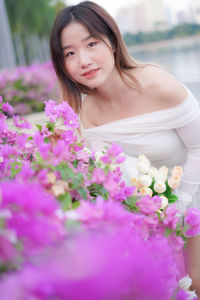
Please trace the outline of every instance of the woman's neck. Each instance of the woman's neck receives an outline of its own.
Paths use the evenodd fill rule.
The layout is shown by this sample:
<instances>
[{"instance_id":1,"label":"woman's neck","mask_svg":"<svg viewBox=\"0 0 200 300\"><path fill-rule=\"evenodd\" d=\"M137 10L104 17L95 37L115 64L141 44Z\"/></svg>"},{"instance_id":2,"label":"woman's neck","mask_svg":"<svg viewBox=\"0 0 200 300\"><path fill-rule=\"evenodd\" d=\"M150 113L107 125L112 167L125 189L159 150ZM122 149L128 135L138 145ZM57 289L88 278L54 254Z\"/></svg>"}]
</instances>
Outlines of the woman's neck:
<instances>
[{"instance_id":1,"label":"woman's neck","mask_svg":"<svg viewBox=\"0 0 200 300\"><path fill-rule=\"evenodd\" d=\"M105 83L101 86L95 89L94 93L96 97L100 98L101 100L112 105L113 103L113 105L117 102L123 102L126 97L126 95L130 90L130 89L121 77L119 73L116 68L115 68L110 76Z\"/></svg>"}]
</instances>

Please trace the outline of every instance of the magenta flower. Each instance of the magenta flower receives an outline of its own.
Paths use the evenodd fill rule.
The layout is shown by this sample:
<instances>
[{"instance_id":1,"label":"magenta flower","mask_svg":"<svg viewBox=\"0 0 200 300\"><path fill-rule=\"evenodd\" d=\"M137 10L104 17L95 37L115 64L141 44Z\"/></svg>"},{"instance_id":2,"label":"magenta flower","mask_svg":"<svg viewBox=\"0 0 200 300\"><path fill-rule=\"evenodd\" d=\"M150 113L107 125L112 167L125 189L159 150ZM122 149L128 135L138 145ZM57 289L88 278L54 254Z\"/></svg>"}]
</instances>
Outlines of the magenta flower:
<instances>
[{"instance_id":1,"label":"magenta flower","mask_svg":"<svg viewBox=\"0 0 200 300\"><path fill-rule=\"evenodd\" d=\"M191 208L186 211L185 220L185 221L189 227L189 228L186 233L187 236L194 236L199 234L200 232L200 210L196 208Z\"/></svg>"},{"instance_id":2,"label":"magenta flower","mask_svg":"<svg viewBox=\"0 0 200 300\"><path fill-rule=\"evenodd\" d=\"M182 237L178 236L177 237L175 233L172 233L169 237L169 241L172 247L176 250L177 250L177 251L182 249L184 245L184 241L183 241Z\"/></svg>"},{"instance_id":3,"label":"magenta flower","mask_svg":"<svg viewBox=\"0 0 200 300\"><path fill-rule=\"evenodd\" d=\"M2 104L2 109L4 112L11 113L13 111L13 107L7 102Z\"/></svg>"},{"instance_id":4,"label":"magenta flower","mask_svg":"<svg viewBox=\"0 0 200 300\"><path fill-rule=\"evenodd\" d=\"M4 277L0 284L0 296L1 300L13 299L17 300L33 298L42 299L56 298L64 300L70 299L77 300L83 299L92 300L113 299L111 300L132 299L137 300L156 299L169 300L172 296L177 284L176 278L177 271L172 254L166 239L162 238L155 238L145 241L141 239L136 235L130 235L124 226L122 230L113 234L99 229L87 231L85 233L72 235L65 245L58 247L49 254L39 259L37 264L27 265L20 271Z\"/></svg>"},{"instance_id":5,"label":"magenta flower","mask_svg":"<svg viewBox=\"0 0 200 300\"><path fill-rule=\"evenodd\" d=\"M140 211L146 215L151 215L158 211L160 209L162 200L157 196L151 197L147 195L138 200L136 204L140 210Z\"/></svg>"},{"instance_id":6,"label":"magenta flower","mask_svg":"<svg viewBox=\"0 0 200 300\"><path fill-rule=\"evenodd\" d=\"M92 183L103 184L105 182L106 176L104 170L99 168L95 168L97 169L94 169L92 176Z\"/></svg>"},{"instance_id":7,"label":"magenta flower","mask_svg":"<svg viewBox=\"0 0 200 300\"><path fill-rule=\"evenodd\" d=\"M6 120L7 118L4 114L0 113L0 133L4 132L8 127L7 123L6 125Z\"/></svg>"},{"instance_id":8,"label":"magenta flower","mask_svg":"<svg viewBox=\"0 0 200 300\"><path fill-rule=\"evenodd\" d=\"M15 231L18 239L23 243L25 253L33 251L49 245L59 240L65 233L63 226L57 218L55 212L59 207L57 202L50 195L46 194L38 184L31 183L7 182L2 182L0 185L0 189L2 197L1 204L1 208L11 210L12 217L6 220L6 226L7 228Z\"/></svg>"},{"instance_id":9,"label":"magenta flower","mask_svg":"<svg viewBox=\"0 0 200 300\"><path fill-rule=\"evenodd\" d=\"M16 127L23 129L30 129L32 127L30 123L24 118L17 115L18 116L13 116L13 122Z\"/></svg>"},{"instance_id":10,"label":"magenta flower","mask_svg":"<svg viewBox=\"0 0 200 300\"><path fill-rule=\"evenodd\" d=\"M179 217L177 216L178 210L177 210L175 205L171 205L173 206L168 207L165 213L164 225L165 225L171 229L175 229L177 225L177 224L179 221Z\"/></svg>"}]
</instances>

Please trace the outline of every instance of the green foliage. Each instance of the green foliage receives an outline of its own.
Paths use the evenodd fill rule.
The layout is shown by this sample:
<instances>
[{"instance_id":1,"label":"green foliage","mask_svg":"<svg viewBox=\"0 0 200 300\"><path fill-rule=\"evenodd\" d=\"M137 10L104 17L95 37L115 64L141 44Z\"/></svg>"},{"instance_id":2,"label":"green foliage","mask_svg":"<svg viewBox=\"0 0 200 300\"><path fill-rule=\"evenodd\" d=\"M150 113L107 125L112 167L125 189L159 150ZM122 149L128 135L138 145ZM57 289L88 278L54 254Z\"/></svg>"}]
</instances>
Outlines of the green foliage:
<instances>
[{"instance_id":1,"label":"green foliage","mask_svg":"<svg viewBox=\"0 0 200 300\"><path fill-rule=\"evenodd\" d=\"M137 44L141 44L159 41L163 40L167 40L171 39L178 38L195 35L200 34L200 25L198 24L181 24L183 25L178 25L174 27L171 29L163 31L156 31L147 33L143 32L138 32L137 34L133 34L129 33L124 34L124 40L127 46L129 46Z\"/></svg>"},{"instance_id":2,"label":"green foliage","mask_svg":"<svg viewBox=\"0 0 200 300\"><path fill-rule=\"evenodd\" d=\"M55 18L59 11L66 6L64 2L60 0L56 1L46 0L32 0L34 1L26 0L5 0L7 10L10 23L11 29L13 33L23 33L24 35L37 33L41 36L45 36L49 34L53 24Z\"/></svg>"}]
</instances>

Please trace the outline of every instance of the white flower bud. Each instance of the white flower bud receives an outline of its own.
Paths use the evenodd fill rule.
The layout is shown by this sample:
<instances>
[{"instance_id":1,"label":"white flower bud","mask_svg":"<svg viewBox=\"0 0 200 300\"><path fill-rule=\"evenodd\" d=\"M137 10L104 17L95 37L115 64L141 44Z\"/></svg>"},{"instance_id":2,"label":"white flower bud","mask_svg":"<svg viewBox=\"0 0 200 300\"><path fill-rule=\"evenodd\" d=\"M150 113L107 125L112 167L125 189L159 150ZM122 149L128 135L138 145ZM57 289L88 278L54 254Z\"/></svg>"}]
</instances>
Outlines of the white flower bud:
<instances>
[{"instance_id":1,"label":"white flower bud","mask_svg":"<svg viewBox=\"0 0 200 300\"><path fill-rule=\"evenodd\" d=\"M188 275L184 277L180 280L179 281L179 286L180 288L185 290L186 292L191 286L192 284L192 280Z\"/></svg>"},{"instance_id":2,"label":"white flower bud","mask_svg":"<svg viewBox=\"0 0 200 300\"><path fill-rule=\"evenodd\" d=\"M147 175L140 175L138 179L139 183L143 186L145 187L149 187L152 183L152 179L151 176Z\"/></svg>"},{"instance_id":3,"label":"white flower bud","mask_svg":"<svg viewBox=\"0 0 200 300\"><path fill-rule=\"evenodd\" d=\"M150 176L153 178L154 177L158 174L158 170L154 167L150 167L148 174Z\"/></svg>"},{"instance_id":4,"label":"white flower bud","mask_svg":"<svg viewBox=\"0 0 200 300\"><path fill-rule=\"evenodd\" d=\"M151 188L147 187L142 187L142 189L141 187L139 191L140 195L144 196L145 195L149 195L151 198L153 194L153 190L152 192Z\"/></svg>"},{"instance_id":5,"label":"white flower bud","mask_svg":"<svg viewBox=\"0 0 200 300\"><path fill-rule=\"evenodd\" d=\"M150 166L148 163L144 162L137 162L136 165L137 170L142 174L147 174L149 172Z\"/></svg>"},{"instance_id":6,"label":"white flower bud","mask_svg":"<svg viewBox=\"0 0 200 300\"><path fill-rule=\"evenodd\" d=\"M4 159L1 155L0 157L0 162L1 164L4 160Z\"/></svg>"},{"instance_id":7,"label":"white flower bud","mask_svg":"<svg viewBox=\"0 0 200 300\"><path fill-rule=\"evenodd\" d=\"M144 162L150 166L150 162L148 158L143 154L140 154L138 157L138 162Z\"/></svg>"},{"instance_id":8,"label":"white flower bud","mask_svg":"<svg viewBox=\"0 0 200 300\"><path fill-rule=\"evenodd\" d=\"M165 183L166 179L167 181L167 176L166 175L159 172L155 175L155 177L154 178L156 182L161 182Z\"/></svg>"},{"instance_id":9,"label":"white flower bud","mask_svg":"<svg viewBox=\"0 0 200 300\"><path fill-rule=\"evenodd\" d=\"M161 209L163 209L167 207L168 205L168 200L166 196L162 195L160 196L159 196L162 200Z\"/></svg>"},{"instance_id":10,"label":"white flower bud","mask_svg":"<svg viewBox=\"0 0 200 300\"><path fill-rule=\"evenodd\" d=\"M183 168L179 166L175 166L172 171L172 177L179 176L177 177L181 177L183 174Z\"/></svg>"},{"instance_id":11,"label":"white flower bud","mask_svg":"<svg viewBox=\"0 0 200 300\"><path fill-rule=\"evenodd\" d=\"M137 179L133 177L132 179L131 177L131 181L132 185L138 189L140 189L141 186L138 180L139 179Z\"/></svg>"},{"instance_id":12,"label":"white flower bud","mask_svg":"<svg viewBox=\"0 0 200 300\"><path fill-rule=\"evenodd\" d=\"M159 181L155 183L154 186L154 190L158 193L164 193L166 189L166 186L164 182L160 181Z\"/></svg>"},{"instance_id":13,"label":"white flower bud","mask_svg":"<svg viewBox=\"0 0 200 300\"><path fill-rule=\"evenodd\" d=\"M173 189L177 188L180 184L181 178L182 177L176 176L174 177L170 177L168 181L168 185Z\"/></svg>"}]
</instances>

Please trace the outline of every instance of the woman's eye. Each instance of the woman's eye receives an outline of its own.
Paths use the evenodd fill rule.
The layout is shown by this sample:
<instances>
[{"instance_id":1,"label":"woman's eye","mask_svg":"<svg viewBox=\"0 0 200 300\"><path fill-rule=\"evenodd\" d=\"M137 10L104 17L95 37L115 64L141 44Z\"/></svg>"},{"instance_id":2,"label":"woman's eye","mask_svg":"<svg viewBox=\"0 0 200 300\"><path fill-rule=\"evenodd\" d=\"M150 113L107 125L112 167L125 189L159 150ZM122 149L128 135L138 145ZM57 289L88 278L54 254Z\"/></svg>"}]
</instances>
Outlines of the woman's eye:
<instances>
[{"instance_id":1,"label":"woman's eye","mask_svg":"<svg viewBox=\"0 0 200 300\"><path fill-rule=\"evenodd\" d=\"M88 47L92 47L98 43L96 42L90 42L88 45Z\"/></svg>"},{"instance_id":2,"label":"woman's eye","mask_svg":"<svg viewBox=\"0 0 200 300\"><path fill-rule=\"evenodd\" d=\"M70 51L64 55L66 56L64 57L68 57L74 55L76 53L74 51Z\"/></svg>"}]
</instances>

